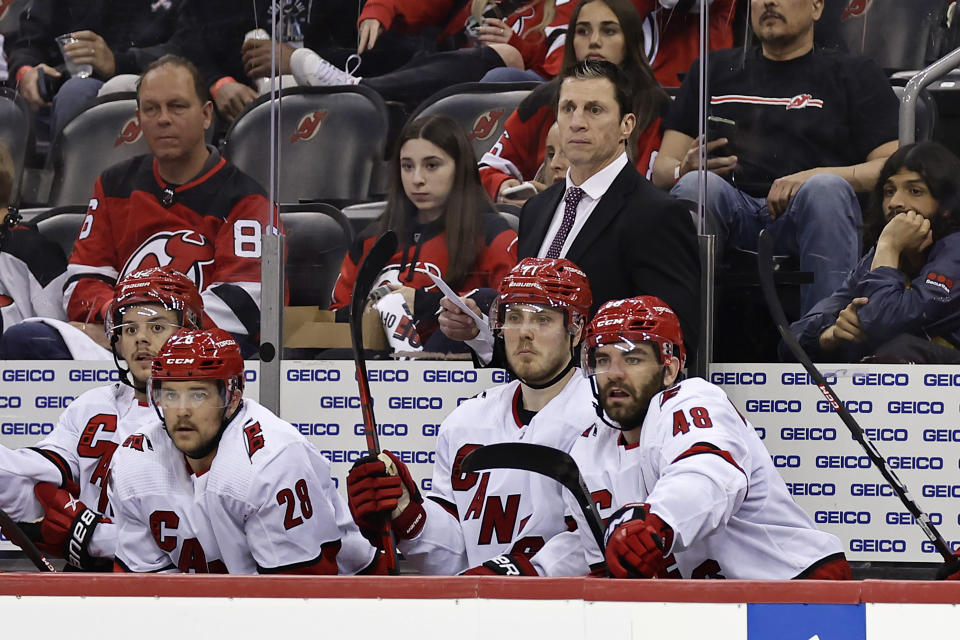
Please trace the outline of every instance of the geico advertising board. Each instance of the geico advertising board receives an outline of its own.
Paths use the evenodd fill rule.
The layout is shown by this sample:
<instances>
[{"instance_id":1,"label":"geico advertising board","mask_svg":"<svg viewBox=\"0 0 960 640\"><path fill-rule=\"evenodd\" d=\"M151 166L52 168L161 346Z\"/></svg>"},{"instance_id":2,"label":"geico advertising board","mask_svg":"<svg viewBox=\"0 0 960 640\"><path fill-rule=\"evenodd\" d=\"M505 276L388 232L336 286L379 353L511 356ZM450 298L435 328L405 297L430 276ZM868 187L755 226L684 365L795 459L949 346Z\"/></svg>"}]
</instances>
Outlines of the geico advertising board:
<instances>
[{"instance_id":1,"label":"geico advertising board","mask_svg":"<svg viewBox=\"0 0 960 640\"><path fill-rule=\"evenodd\" d=\"M850 560L937 562L937 554L822 395L800 367L777 365L716 365L708 378L723 387L739 410L751 421L794 497L821 528L840 536ZM948 541L960 541L960 405L960 374L944 367L849 367L825 369L828 380ZM507 379L500 370L475 370L466 362L370 362L368 367L381 443L405 461L423 491L429 491L436 436L444 417L466 398ZM344 479L354 461L365 453L365 441L353 362L347 361L289 361L282 364L281 415L316 445L331 461L335 481L345 493ZM53 362L45 364L6 362L0 370L0 444L10 447L30 446L52 430L61 411L83 391L118 380L116 371L108 363ZM247 363L247 395L257 398L259 363Z\"/></svg>"}]
</instances>

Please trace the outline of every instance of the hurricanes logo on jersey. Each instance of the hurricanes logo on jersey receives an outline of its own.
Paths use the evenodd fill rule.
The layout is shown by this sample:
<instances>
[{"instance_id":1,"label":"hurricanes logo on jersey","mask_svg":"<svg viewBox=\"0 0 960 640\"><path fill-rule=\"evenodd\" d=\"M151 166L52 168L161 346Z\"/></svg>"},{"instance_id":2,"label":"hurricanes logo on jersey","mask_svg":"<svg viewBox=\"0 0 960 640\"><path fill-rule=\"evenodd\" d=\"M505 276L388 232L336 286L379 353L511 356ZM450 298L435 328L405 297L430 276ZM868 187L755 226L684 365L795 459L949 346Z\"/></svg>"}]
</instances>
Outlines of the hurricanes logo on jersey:
<instances>
[{"instance_id":1,"label":"hurricanes logo on jersey","mask_svg":"<svg viewBox=\"0 0 960 640\"><path fill-rule=\"evenodd\" d=\"M474 122L472 129L468 137L470 141L482 141L491 137L494 133L501 118L505 113L505 109L492 109L484 112L478 116Z\"/></svg>"},{"instance_id":2,"label":"hurricanes logo on jersey","mask_svg":"<svg viewBox=\"0 0 960 640\"><path fill-rule=\"evenodd\" d=\"M299 141L308 141L314 138L319 131L322 121L329 115L327 110L319 110L304 115L299 122L295 133L291 136L290 143L295 143Z\"/></svg>"},{"instance_id":3,"label":"hurricanes logo on jersey","mask_svg":"<svg viewBox=\"0 0 960 640\"><path fill-rule=\"evenodd\" d=\"M204 290L203 266L213 264L215 250L212 244L203 236L194 230L181 230L173 232L166 231L153 234L133 252L123 268L118 279L122 279L127 274L144 269L169 266L185 275L195 282L199 290Z\"/></svg>"},{"instance_id":4,"label":"hurricanes logo on jersey","mask_svg":"<svg viewBox=\"0 0 960 640\"><path fill-rule=\"evenodd\" d=\"M123 126L120 133L114 143L114 148L118 147L122 144L132 144L138 141L142 136L142 129L139 121L135 115L129 119Z\"/></svg>"},{"instance_id":5,"label":"hurricanes logo on jersey","mask_svg":"<svg viewBox=\"0 0 960 640\"><path fill-rule=\"evenodd\" d=\"M841 18L842 20L863 15L869 8L872 0L851 0L847 6L843 11Z\"/></svg>"}]
</instances>

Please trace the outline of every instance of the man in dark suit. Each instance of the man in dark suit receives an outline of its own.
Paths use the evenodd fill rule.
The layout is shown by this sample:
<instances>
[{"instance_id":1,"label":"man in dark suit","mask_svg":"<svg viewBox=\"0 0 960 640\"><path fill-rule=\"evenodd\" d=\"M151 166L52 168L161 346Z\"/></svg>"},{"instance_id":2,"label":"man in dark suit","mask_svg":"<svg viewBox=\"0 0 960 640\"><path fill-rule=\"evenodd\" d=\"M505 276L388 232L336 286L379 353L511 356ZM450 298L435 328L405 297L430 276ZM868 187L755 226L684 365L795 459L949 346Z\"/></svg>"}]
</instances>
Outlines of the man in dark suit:
<instances>
[{"instance_id":1,"label":"man in dark suit","mask_svg":"<svg viewBox=\"0 0 960 640\"><path fill-rule=\"evenodd\" d=\"M604 61L584 61L564 77L560 91L557 116L562 149L571 166L565 179L526 202L520 216L518 256L561 257L574 261L588 276L594 296L594 310L606 301L650 294L666 301L678 314L690 353L696 351L699 328L699 298L700 268L696 231L686 208L673 198L666 196L639 174L626 155L626 143L637 121L629 106L633 103L629 81L617 66ZM448 301L444 301L439 326L449 338L471 341L478 333L472 322Z\"/></svg>"}]
</instances>

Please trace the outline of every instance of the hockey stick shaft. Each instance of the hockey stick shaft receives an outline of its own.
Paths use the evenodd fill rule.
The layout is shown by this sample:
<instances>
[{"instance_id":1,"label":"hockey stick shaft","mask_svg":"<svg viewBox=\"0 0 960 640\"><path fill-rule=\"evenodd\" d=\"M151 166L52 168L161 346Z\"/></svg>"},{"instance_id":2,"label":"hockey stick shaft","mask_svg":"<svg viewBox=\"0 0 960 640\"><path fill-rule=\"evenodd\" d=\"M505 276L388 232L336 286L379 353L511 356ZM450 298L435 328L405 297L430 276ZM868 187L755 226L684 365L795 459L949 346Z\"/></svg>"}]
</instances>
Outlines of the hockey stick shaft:
<instances>
[{"instance_id":1,"label":"hockey stick shaft","mask_svg":"<svg viewBox=\"0 0 960 640\"><path fill-rule=\"evenodd\" d=\"M824 377L811 360L790 330L788 323L775 288L773 274L773 239L770 233L764 229L760 235L758 242L758 267L761 289L771 315L784 342L814 381L822 393L855 439L865 451L871 461L894 491L933 545L945 560L953 560L953 555L949 546L927 515L913 499L905 485L890 468L873 443L865 435L862 429L837 396Z\"/></svg>"},{"instance_id":2,"label":"hockey stick shaft","mask_svg":"<svg viewBox=\"0 0 960 640\"><path fill-rule=\"evenodd\" d=\"M46 557L23 532L19 526L14 522L6 512L0 509L0 527L11 541L22 549L27 557L31 560L38 570L52 573L56 573L57 571Z\"/></svg>"}]
</instances>

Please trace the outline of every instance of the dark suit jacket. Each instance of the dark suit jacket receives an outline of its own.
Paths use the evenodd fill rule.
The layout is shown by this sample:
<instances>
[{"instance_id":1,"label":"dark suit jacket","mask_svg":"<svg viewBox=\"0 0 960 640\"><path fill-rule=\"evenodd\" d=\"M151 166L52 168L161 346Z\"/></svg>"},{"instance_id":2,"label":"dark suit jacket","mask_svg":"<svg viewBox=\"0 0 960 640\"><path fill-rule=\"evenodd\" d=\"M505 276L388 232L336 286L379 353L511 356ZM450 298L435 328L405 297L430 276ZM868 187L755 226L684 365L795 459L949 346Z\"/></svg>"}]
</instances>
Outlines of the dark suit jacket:
<instances>
[{"instance_id":1,"label":"dark suit jacket","mask_svg":"<svg viewBox=\"0 0 960 640\"><path fill-rule=\"evenodd\" d=\"M629 162L618 175L596 206L565 257L579 266L589 277L594 303L592 313L604 302L643 295L654 295L664 300L679 316L689 358L696 352L700 319L699 315L700 267L697 233L687 208L641 176ZM518 250L520 258L536 256L543 242L553 216L565 191L565 183L561 181L526 202L520 216Z\"/></svg>"}]
</instances>

